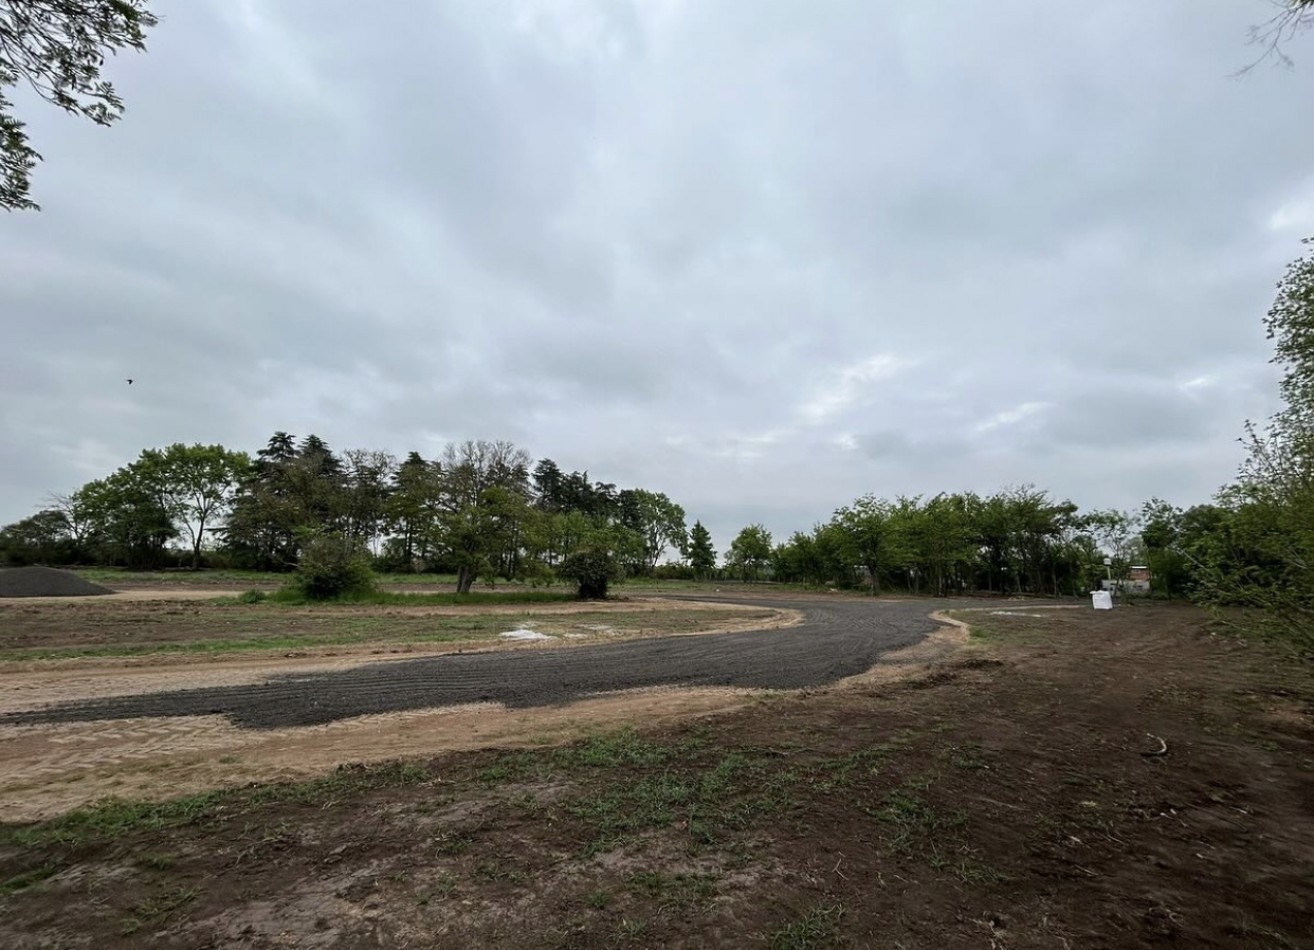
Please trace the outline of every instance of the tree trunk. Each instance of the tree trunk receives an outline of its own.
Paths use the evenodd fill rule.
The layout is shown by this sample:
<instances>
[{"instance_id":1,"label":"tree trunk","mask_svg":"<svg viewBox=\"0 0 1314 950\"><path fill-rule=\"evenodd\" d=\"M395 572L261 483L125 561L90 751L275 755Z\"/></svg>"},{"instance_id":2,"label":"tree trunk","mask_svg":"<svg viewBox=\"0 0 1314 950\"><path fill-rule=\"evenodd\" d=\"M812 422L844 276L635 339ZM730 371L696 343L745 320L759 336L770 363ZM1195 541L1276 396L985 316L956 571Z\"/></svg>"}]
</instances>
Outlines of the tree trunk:
<instances>
[{"instance_id":1,"label":"tree trunk","mask_svg":"<svg viewBox=\"0 0 1314 950\"><path fill-rule=\"evenodd\" d=\"M458 571L458 581L457 594L467 594L469 593L475 579L475 574L469 567L462 565Z\"/></svg>"}]
</instances>

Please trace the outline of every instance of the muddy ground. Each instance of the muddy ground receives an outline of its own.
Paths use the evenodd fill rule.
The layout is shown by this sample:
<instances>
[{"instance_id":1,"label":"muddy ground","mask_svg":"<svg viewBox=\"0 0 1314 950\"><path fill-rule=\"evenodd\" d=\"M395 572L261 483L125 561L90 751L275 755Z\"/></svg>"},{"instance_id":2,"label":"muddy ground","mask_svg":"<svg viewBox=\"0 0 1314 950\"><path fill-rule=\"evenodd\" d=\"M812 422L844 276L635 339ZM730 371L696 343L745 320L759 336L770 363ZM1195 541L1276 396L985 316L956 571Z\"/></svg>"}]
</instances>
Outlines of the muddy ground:
<instances>
[{"instance_id":1,"label":"muddy ground","mask_svg":"<svg viewBox=\"0 0 1314 950\"><path fill-rule=\"evenodd\" d=\"M8 947L648 947L1314 947L1314 680L1309 667L1270 647L1210 635L1203 616L1185 607L1120 610L974 612L975 638L899 683L863 678L820 691L740 697L738 710L635 731L610 731L555 749L469 751L387 765L344 767L317 779L196 795L161 805L118 804L0 831L0 945Z\"/></svg>"}]
</instances>

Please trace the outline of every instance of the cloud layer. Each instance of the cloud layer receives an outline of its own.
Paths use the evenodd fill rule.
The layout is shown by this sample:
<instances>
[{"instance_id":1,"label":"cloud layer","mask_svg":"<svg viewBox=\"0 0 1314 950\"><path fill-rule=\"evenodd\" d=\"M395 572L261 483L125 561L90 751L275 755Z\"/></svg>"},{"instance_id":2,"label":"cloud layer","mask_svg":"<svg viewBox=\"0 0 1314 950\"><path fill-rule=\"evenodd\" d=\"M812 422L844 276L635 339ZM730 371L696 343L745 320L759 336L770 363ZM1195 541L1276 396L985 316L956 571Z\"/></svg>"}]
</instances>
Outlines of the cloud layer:
<instances>
[{"instance_id":1,"label":"cloud layer","mask_svg":"<svg viewBox=\"0 0 1314 950\"><path fill-rule=\"evenodd\" d=\"M129 113L109 131L23 102L34 144L47 156L33 183L45 210L0 221L0 523L131 459L142 448L182 440L257 449L274 429L318 433L333 445L434 453L446 439L506 438L608 481L665 491L713 529L721 546L748 520L782 533L809 526L860 493L929 493L1033 482L1085 505L1132 505L1152 495L1197 503L1234 473L1242 422L1275 409L1274 375L1260 322L1282 268L1314 229L1314 124L1298 121L1314 100L1314 45L1291 49L1297 67L1232 75L1255 55L1243 38L1268 5L1109 2L1077 8L1019 2L973 5L760 2L680 2L505 2L364 7L343 1L279 4L199 2L171 7L145 54L109 63Z\"/></svg>"}]
</instances>

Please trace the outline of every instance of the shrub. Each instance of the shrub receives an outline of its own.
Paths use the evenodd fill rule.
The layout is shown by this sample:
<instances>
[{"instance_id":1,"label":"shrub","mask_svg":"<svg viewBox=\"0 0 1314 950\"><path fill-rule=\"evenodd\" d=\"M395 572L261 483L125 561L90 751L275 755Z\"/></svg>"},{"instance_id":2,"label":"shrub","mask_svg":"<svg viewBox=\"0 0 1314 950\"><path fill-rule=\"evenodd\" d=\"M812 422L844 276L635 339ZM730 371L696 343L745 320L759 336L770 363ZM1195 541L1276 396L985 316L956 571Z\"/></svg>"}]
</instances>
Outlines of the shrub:
<instances>
[{"instance_id":1,"label":"shrub","mask_svg":"<svg viewBox=\"0 0 1314 950\"><path fill-rule=\"evenodd\" d=\"M266 592L259 590L253 589L244 592L238 596L238 602L244 604L257 604L265 601L267 597Z\"/></svg>"},{"instance_id":2,"label":"shrub","mask_svg":"<svg viewBox=\"0 0 1314 950\"><path fill-rule=\"evenodd\" d=\"M603 546L590 546L581 549L566 557L558 567L558 575L578 583L578 596L583 599L603 599L607 597L609 582L621 580L624 575L619 560L613 552Z\"/></svg>"},{"instance_id":3,"label":"shrub","mask_svg":"<svg viewBox=\"0 0 1314 950\"><path fill-rule=\"evenodd\" d=\"M337 532L318 533L304 544L292 585L308 598L322 600L370 593L376 588L370 553L360 543Z\"/></svg>"}]
</instances>

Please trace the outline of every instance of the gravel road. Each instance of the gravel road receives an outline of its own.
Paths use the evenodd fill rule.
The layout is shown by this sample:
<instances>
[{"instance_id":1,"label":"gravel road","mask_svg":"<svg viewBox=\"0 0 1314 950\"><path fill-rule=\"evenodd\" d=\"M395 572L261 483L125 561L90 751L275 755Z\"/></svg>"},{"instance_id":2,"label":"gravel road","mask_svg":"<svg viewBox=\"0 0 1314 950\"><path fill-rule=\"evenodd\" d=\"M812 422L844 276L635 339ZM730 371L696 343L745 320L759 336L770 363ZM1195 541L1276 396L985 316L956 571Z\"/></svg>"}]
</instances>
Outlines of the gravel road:
<instances>
[{"instance_id":1,"label":"gravel road","mask_svg":"<svg viewBox=\"0 0 1314 950\"><path fill-rule=\"evenodd\" d=\"M481 702L498 702L514 708L562 704L594 694L652 686L720 686L785 689L821 686L868 670L888 652L917 642L939 626L928 615L943 604L925 600L879 602L849 597L798 597L782 599L717 598L722 601L801 610L804 623L785 629L645 639L588 647L457 654L374 664L341 671L277 676L263 683L138 694L66 703L0 715L2 724L64 723L98 720L223 714L241 728L264 729L322 724L357 716Z\"/></svg>"}]
</instances>

